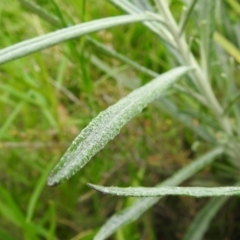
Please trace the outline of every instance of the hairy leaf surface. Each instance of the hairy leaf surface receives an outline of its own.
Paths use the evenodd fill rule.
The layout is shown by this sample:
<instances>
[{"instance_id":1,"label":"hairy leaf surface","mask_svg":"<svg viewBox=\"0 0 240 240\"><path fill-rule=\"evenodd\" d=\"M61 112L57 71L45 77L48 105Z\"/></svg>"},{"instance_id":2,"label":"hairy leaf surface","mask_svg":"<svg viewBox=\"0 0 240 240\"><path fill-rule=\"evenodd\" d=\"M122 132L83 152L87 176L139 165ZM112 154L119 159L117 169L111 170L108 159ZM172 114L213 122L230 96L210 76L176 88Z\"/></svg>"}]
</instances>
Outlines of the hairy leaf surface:
<instances>
[{"instance_id":1,"label":"hairy leaf surface","mask_svg":"<svg viewBox=\"0 0 240 240\"><path fill-rule=\"evenodd\" d=\"M132 118L143 110L147 105L158 97L181 76L189 71L192 68L186 67L178 67L156 78L152 81L132 92L130 94L113 105L106 110L102 112L79 134L60 161L55 167L51 173L48 181L48 185L52 186L70 178L72 176L79 170L99 151L112 139L117 135L122 127Z\"/></svg>"},{"instance_id":2,"label":"hairy leaf surface","mask_svg":"<svg viewBox=\"0 0 240 240\"><path fill-rule=\"evenodd\" d=\"M133 15L128 15L113 17L106 18L80 24L59 30L21 42L6 48L0 50L0 64L2 64L10 61L30 54L47 48L68 40L90 33L111 27L129 23L142 21L149 20L153 20L155 19L147 14L131 14Z\"/></svg>"},{"instance_id":3,"label":"hairy leaf surface","mask_svg":"<svg viewBox=\"0 0 240 240\"><path fill-rule=\"evenodd\" d=\"M210 197L229 196L240 195L240 187L230 187L232 186L224 187L175 187L171 186L153 187L116 187L114 186L110 187L106 187L98 185L90 184L91 183L87 184L92 188L103 193L108 194L129 197L127 196L136 197L155 197L159 196L178 195L184 195L194 197Z\"/></svg>"},{"instance_id":4,"label":"hairy leaf surface","mask_svg":"<svg viewBox=\"0 0 240 240\"><path fill-rule=\"evenodd\" d=\"M93 240L102 240L106 239L115 232L119 228L129 223L134 221L139 218L142 214L159 201L161 197L146 197L142 198L138 198L135 203L131 206L115 214L109 219L107 221L101 228ZM200 157L186 166L181 169L172 176L156 186L175 186L181 183L187 179L192 176L201 169L210 164L216 159L216 157L222 154L224 150L223 148L217 148Z\"/></svg>"}]
</instances>

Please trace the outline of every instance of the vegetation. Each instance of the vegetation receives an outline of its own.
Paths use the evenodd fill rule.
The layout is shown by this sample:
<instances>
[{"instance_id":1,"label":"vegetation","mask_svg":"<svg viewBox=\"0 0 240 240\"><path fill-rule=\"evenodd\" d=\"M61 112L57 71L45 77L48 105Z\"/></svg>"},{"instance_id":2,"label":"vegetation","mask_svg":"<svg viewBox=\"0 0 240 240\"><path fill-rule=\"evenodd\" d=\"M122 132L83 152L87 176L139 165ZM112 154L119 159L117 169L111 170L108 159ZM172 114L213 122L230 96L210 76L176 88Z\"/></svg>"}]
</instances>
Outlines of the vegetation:
<instances>
[{"instance_id":1,"label":"vegetation","mask_svg":"<svg viewBox=\"0 0 240 240\"><path fill-rule=\"evenodd\" d=\"M237 217L239 199L233 195L240 195L239 178L240 112L238 82L240 55L239 22L240 6L236 0L184 0L180 1L114 0L105 1L17 0L10 4L5 0L0 1L1 48L0 53L0 110L2 114L0 132L1 169L0 198L0 238L8 240L17 239L70 239L74 240L101 239L220 239L224 238L239 239L239 229ZM126 197L102 195L94 190ZM198 200L192 197L213 197ZM166 197L159 202L160 197L174 195ZM155 205L152 211L145 212Z\"/></svg>"}]
</instances>

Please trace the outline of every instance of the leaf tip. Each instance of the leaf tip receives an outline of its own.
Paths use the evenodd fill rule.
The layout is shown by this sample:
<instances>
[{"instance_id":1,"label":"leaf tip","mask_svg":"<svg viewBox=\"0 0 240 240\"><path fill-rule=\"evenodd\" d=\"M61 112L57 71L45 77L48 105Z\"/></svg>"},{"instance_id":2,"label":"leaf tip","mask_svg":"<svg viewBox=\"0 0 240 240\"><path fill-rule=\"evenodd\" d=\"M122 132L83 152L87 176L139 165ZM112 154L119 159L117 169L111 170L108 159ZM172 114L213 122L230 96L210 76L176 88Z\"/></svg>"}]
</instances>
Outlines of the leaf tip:
<instances>
[{"instance_id":1,"label":"leaf tip","mask_svg":"<svg viewBox=\"0 0 240 240\"><path fill-rule=\"evenodd\" d=\"M54 187L60 184L59 183L59 182L54 181L54 179L50 176L48 179L47 185L50 187Z\"/></svg>"},{"instance_id":2,"label":"leaf tip","mask_svg":"<svg viewBox=\"0 0 240 240\"><path fill-rule=\"evenodd\" d=\"M91 183L87 183L88 186L93 189L99 192L104 193L106 192L102 191L101 187L98 185L93 184Z\"/></svg>"},{"instance_id":3,"label":"leaf tip","mask_svg":"<svg viewBox=\"0 0 240 240\"><path fill-rule=\"evenodd\" d=\"M87 186L93 189L96 189L94 184L91 183L87 183Z\"/></svg>"}]
</instances>

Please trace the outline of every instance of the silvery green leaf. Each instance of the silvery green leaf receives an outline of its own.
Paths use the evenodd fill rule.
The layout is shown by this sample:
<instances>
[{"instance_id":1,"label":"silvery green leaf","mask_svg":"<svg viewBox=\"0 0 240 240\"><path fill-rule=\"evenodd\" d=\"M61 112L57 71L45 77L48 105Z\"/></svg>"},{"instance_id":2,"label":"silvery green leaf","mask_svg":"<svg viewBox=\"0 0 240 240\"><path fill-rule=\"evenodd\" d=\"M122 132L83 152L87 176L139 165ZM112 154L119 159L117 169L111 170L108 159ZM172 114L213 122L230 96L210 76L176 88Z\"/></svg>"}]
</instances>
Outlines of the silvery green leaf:
<instances>
[{"instance_id":1,"label":"silvery green leaf","mask_svg":"<svg viewBox=\"0 0 240 240\"><path fill-rule=\"evenodd\" d=\"M149 11L154 12L154 8L153 7L149 1L150 0L132 0L132 3L137 6L143 10L145 10Z\"/></svg>"},{"instance_id":2,"label":"silvery green leaf","mask_svg":"<svg viewBox=\"0 0 240 240\"><path fill-rule=\"evenodd\" d=\"M187 231L184 236L183 240L190 240L194 239L195 240L202 240L204 236L204 235L209 227L211 221L216 214L219 210L225 203L228 199L228 197L222 197L220 198L215 198L211 199L200 211L199 210L196 216L190 225Z\"/></svg>"},{"instance_id":3,"label":"silvery green leaf","mask_svg":"<svg viewBox=\"0 0 240 240\"><path fill-rule=\"evenodd\" d=\"M122 127L132 118L139 113L151 102L157 98L181 76L182 76L192 69L188 67L178 67L164 74L160 75L152 81L132 92L130 94L99 114L77 137L59 162L52 171L49 178L48 183L51 186L55 185L63 181L68 179L72 176L79 170L99 151L112 139L117 135Z\"/></svg>"},{"instance_id":4,"label":"silvery green leaf","mask_svg":"<svg viewBox=\"0 0 240 240\"><path fill-rule=\"evenodd\" d=\"M122 61L123 62L124 62L138 70L146 74L147 74L152 77L156 77L159 75L158 73L153 71L150 69L146 68L146 67L141 65L118 52L116 51L112 48L110 48L96 40L88 36L87 35L86 39L105 52Z\"/></svg>"},{"instance_id":5,"label":"silvery green leaf","mask_svg":"<svg viewBox=\"0 0 240 240\"><path fill-rule=\"evenodd\" d=\"M59 30L40 36L36 37L32 39L21 42L6 48L0 50L0 64L5 63L10 61L30 54L34 52L42 50L60 43L83 35L111 27L129 23L141 21L152 20L157 20L147 14L142 13L138 14L127 15L95 20L93 21L80 24Z\"/></svg>"},{"instance_id":6,"label":"silvery green leaf","mask_svg":"<svg viewBox=\"0 0 240 240\"><path fill-rule=\"evenodd\" d=\"M216 1L202 0L200 1L199 2L199 17L200 23L201 43L201 48L202 64L203 70L207 73L208 73L210 65L211 55L212 41L214 29L215 29L214 12L216 4Z\"/></svg>"},{"instance_id":7,"label":"silvery green leaf","mask_svg":"<svg viewBox=\"0 0 240 240\"><path fill-rule=\"evenodd\" d=\"M93 240L102 240L106 239L110 236L121 227L125 225L138 219L142 214L159 201L162 197L146 197L144 198L138 198L135 203L131 206L115 214L110 218L107 221L101 228ZM205 154L189 164L178 171L172 176L163 182L156 186L174 186L178 185L192 176L196 173L201 169L210 164L215 160L217 156L221 155L225 150L222 148L217 148Z\"/></svg>"},{"instance_id":8,"label":"silvery green leaf","mask_svg":"<svg viewBox=\"0 0 240 240\"><path fill-rule=\"evenodd\" d=\"M62 25L58 18L50 14L43 8L32 1L26 0L18 0L21 5L25 8L29 10L31 12L37 15L41 18L45 20L53 25L57 27L62 27Z\"/></svg>"},{"instance_id":9,"label":"silvery green leaf","mask_svg":"<svg viewBox=\"0 0 240 240\"><path fill-rule=\"evenodd\" d=\"M192 0L190 4L187 9L187 11L183 13L184 15L182 21L180 25L180 31L179 36L180 34L180 37L183 32L192 13L196 4L198 0Z\"/></svg>"},{"instance_id":10,"label":"silvery green leaf","mask_svg":"<svg viewBox=\"0 0 240 240\"><path fill-rule=\"evenodd\" d=\"M110 187L106 187L98 185L90 184L91 183L87 184L92 188L105 194L109 194L113 195L129 197L155 197L172 195L176 196L177 195L182 195L194 197L210 197L229 196L240 195L240 187L230 187L232 186L224 187L175 187L171 186L151 187L116 187L114 186Z\"/></svg>"},{"instance_id":11,"label":"silvery green leaf","mask_svg":"<svg viewBox=\"0 0 240 240\"><path fill-rule=\"evenodd\" d=\"M175 51L175 43L172 34L171 34L166 26L166 23L162 17L158 14L153 14L155 13L151 11L151 12L154 17L158 16L159 20L162 23L160 24L157 22L145 22L143 23L146 27L159 36L162 41L166 44L166 46L172 50L177 53L177 51ZM116 0L109 0L110 2L124 10L126 12L132 14L139 14L144 12L144 10L136 5L127 0L122 0L120 1Z\"/></svg>"}]
</instances>

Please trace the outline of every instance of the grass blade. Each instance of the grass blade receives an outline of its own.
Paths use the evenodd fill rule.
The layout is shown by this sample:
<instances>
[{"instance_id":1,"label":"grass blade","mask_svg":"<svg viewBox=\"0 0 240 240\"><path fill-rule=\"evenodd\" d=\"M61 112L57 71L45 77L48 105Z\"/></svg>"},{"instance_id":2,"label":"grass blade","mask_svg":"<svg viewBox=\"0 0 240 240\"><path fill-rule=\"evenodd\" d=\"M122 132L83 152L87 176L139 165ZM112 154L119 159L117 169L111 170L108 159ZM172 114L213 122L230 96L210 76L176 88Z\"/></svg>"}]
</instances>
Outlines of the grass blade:
<instances>
[{"instance_id":1,"label":"grass blade","mask_svg":"<svg viewBox=\"0 0 240 240\"><path fill-rule=\"evenodd\" d=\"M216 198L212 199L200 210L188 229L183 239L186 240L190 240L194 239L195 240L199 240L203 239L205 233L209 227L209 225L211 221L218 211L224 204L227 201L228 197L224 197L220 198Z\"/></svg>"},{"instance_id":2,"label":"grass blade","mask_svg":"<svg viewBox=\"0 0 240 240\"><path fill-rule=\"evenodd\" d=\"M226 1L238 15L239 13L240 15L240 5L237 0L228 0Z\"/></svg>"},{"instance_id":3,"label":"grass blade","mask_svg":"<svg viewBox=\"0 0 240 240\"><path fill-rule=\"evenodd\" d=\"M48 233L48 239L46 240L50 240L54 239L54 237L57 225L56 218L56 211L54 202L50 202L50 214L49 218L51 219L50 221L50 225L48 229L49 230Z\"/></svg>"},{"instance_id":4,"label":"grass blade","mask_svg":"<svg viewBox=\"0 0 240 240\"><path fill-rule=\"evenodd\" d=\"M15 108L5 121L0 128L0 138L1 140L4 136L6 132L21 111L25 103L26 102L22 101L18 104L17 104Z\"/></svg>"},{"instance_id":5,"label":"grass blade","mask_svg":"<svg viewBox=\"0 0 240 240\"><path fill-rule=\"evenodd\" d=\"M118 59L124 62L138 70L152 77L157 77L159 74L141 65L134 61L119 53L113 49L108 47L95 39L89 36L86 36L86 39L100 49ZM22 5L26 8L33 13L34 13L46 21L54 26L58 27L62 27L62 25L60 21L56 17L51 15L39 6L27 0L19 0ZM149 6L145 1L144 4L146 4L146 7Z\"/></svg>"},{"instance_id":6,"label":"grass blade","mask_svg":"<svg viewBox=\"0 0 240 240\"><path fill-rule=\"evenodd\" d=\"M102 240L106 239L111 235L119 228L129 223L134 221L139 218L142 214L159 201L160 197L156 197L152 198L140 198L129 208L125 209L118 213L113 215L102 227L93 240ZM192 176L196 173L201 169L210 164L215 160L217 156L221 155L225 150L222 148L217 148L199 157L199 158L177 172L171 177L156 186L174 186L178 185Z\"/></svg>"},{"instance_id":7,"label":"grass blade","mask_svg":"<svg viewBox=\"0 0 240 240\"><path fill-rule=\"evenodd\" d=\"M166 46L173 50L175 47L175 45L173 37L166 28L167 27L163 25L165 24L159 24L156 22L152 21L150 22L145 22L143 23L144 25L158 36L159 36L162 41L166 44ZM117 6L119 7L126 12L132 14L139 14L144 12L143 9L138 7L134 4L127 0L117 1L119 0L109 0L112 4ZM162 18L158 19L163 23L165 23L163 19ZM159 15L158 15L159 17L161 16Z\"/></svg>"},{"instance_id":8,"label":"grass blade","mask_svg":"<svg viewBox=\"0 0 240 240\"><path fill-rule=\"evenodd\" d=\"M223 36L220 33L216 32L214 34L214 38L215 42L216 42L231 56L239 63L240 63L240 53L239 49Z\"/></svg>"},{"instance_id":9,"label":"grass blade","mask_svg":"<svg viewBox=\"0 0 240 240\"><path fill-rule=\"evenodd\" d=\"M56 17L49 14L46 10L42 8L38 5L33 2L31 2L27 0L18 0L23 7L27 9L31 12L37 15L43 19L44 19L48 22L57 27L59 27L61 28L62 26L60 22Z\"/></svg>"},{"instance_id":10,"label":"grass blade","mask_svg":"<svg viewBox=\"0 0 240 240\"><path fill-rule=\"evenodd\" d=\"M105 52L122 61L133 67L138 70L152 77L157 77L159 74L141 65L134 61L119 53L113 49L108 47L95 39L89 36L86 36L86 39L93 44L104 51ZM62 27L62 25L60 21L56 17L51 15L39 6L27 0L19 0L22 5L30 11L43 19L54 26L58 27ZM147 10L150 6L148 3L144 2L142 3L146 4L146 5Z\"/></svg>"},{"instance_id":11,"label":"grass blade","mask_svg":"<svg viewBox=\"0 0 240 240\"><path fill-rule=\"evenodd\" d=\"M214 13L216 2L217 1L202 0L200 1L199 2L200 8L199 15L201 23L201 28L200 26L201 34L201 46L202 66L204 71L209 77L209 70L211 59L212 39L215 26L214 25Z\"/></svg>"},{"instance_id":12,"label":"grass blade","mask_svg":"<svg viewBox=\"0 0 240 240\"><path fill-rule=\"evenodd\" d=\"M110 48L96 40L88 36L87 35L87 40L96 46L101 49L108 54L120 60L125 63L126 63L130 66L131 66L140 71L146 74L147 74L152 77L157 77L159 74L156 72L152 71L152 70L145 67L132 60L127 57L116 51L112 48Z\"/></svg>"},{"instance_id":13,"label":"grass blade","mask_svg":"<svg viewBox=\"0 0 240 240\"><path fill-rule=\"evenodd\" d=\"M108 28L115 26L141 21L149 20L153 20L155 19L147 14L136 14L134 15L127 15L123 16L111 17L103 19L96 20L89 22L66 28L47 34L28 40L21 42L1 50L0 51L0 64L5 63L10 61L30 54L37 51L42 50L60 43L80 36L100 30Z\"/></svg>"},{"instance_id":14,"label":"grass blade","mask_svg":"<svg viewBox=\"0 0 240 240\"><path fill-rule=\"evenodd\" d=\"M26 222L29 223L31 222L34 212L36 205L40 195L44 188L45 187L47 178L50 171L53 166L53 165L55 161L52 161L43 172L43 173L38 182L31 196L27 209Z\"/></svg>"},{"instance_id":15,"label":"grass blade","mask_svg":"<svg viewBox=\"0 0 240 240\"><path fill-rule=\"evenodd\" d=\"M240 96L240 91L238 92L237 93L229 102L228 105L225 109L224 111L224 115L228 115L229 113L235 105L239 102Z\"/></svg>"},{"instance_id":16,"label":"grass blade","mask_svg":"<svg viewBox=\"0 0 240 240\"><path fill-rule=\"evenodd\" d=\"M8 190L1 185L0 186L0 193L1 197L0 202L0 211L1 215L5 217L5 219L7 219L14 224L18 226L23 226L25 221L24 220L24 215L22 211L19 207L17 203L15 201L14 197L10 194Z\"/></svg>"},{"instance_id":17,"label":"grass blade","mask_svg":"<svg viewBox=\"0 0 240 240\"><path fill-rule=\"evenodd\" d=\"M181 23L179 36L181 36L183 32L184 31L189 19L191 15L198 0L192 0L185 14L182 22Z\"/></svg>"},{"instance_id":18,"label":"grass blade","mask_svg":"<svg viewBox=\"0 0 240 240\"><path fill-rule=\"evenodd\" d=\"M90 184L89 182L88 186L96 190L105 194L109 194L114 195L128 197L132 196L133 197L154 197L174 195L174 196L181 195L189 196L194 197L212 197L227 196L231 196L240 195L240 187L204 187L171 187L173 186L154 187L106 187L98 185Z\"/></svg>"},{"instance_id":19,"label":"grass blade","mask_svg":"<svg viewBox=\"0 0 240 240\"><path fill-rule=\"evenodd\" d=\"M68 179L72 176L79 170L99 151L112 139L118 134L120 130L129 120L142 111L148 104L154 100L182 75L187 73L190 69L189 67L178 67L156 78L152 81L144 86L139 88L131 93L126 97L117 102L117 103L101 113L88 125L74 141L60 161L55 167L51 173L48 183L51 187L63 181Z\"/></svg>"}]
</instances>

